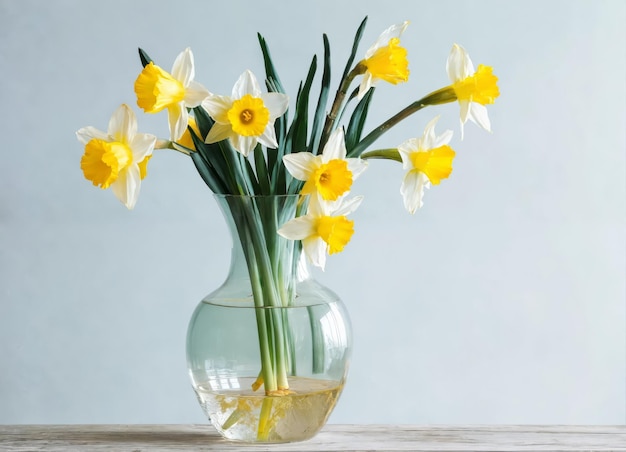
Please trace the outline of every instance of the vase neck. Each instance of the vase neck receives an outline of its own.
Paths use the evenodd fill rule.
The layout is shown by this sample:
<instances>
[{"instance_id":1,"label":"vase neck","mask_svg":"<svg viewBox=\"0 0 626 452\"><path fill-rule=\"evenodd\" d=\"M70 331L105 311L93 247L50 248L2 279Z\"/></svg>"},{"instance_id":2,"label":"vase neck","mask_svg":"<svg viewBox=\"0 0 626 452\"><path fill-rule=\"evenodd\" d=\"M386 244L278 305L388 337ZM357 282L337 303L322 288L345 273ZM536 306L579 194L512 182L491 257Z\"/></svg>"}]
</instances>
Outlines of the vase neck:
<instances>
[{"instance_id":1,"label":"vase neck","mask_svg":"<svg viewBox=\"0 0 626 452\"><path fill-rule=\"evenodd\" d=\"M306 263L303 259L300 242L286 239L277 234L278 229L288 221L296 217L301 206L298 195L278 196L251 196L215 195L224 216L232 239L231 263L228 276L229 280L247 281L255 295L255 301L263 306L287 306L292 304L297 282L308 278L309 274Z\"/></svg>"}]
</instances>

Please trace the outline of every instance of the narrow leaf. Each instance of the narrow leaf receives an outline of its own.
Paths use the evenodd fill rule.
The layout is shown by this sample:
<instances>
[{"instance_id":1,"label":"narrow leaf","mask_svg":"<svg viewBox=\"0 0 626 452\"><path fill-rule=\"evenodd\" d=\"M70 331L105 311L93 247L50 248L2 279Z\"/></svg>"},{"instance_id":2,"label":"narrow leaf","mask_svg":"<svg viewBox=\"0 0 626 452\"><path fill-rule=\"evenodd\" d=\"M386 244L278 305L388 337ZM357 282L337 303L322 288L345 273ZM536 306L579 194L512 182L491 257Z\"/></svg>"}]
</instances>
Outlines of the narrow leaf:
<instances>
[{"instance_id":1,"label":"narrow leaf","mask_svg":"<svg viewBox=\"0 0 626 452\"><path fill-rule=\"evenodd\" d=\"M138 47L139 56L143 67L144 67L153 61L143 49L139 48Z\"/></svg>"},{"instance_id":2,"label":"narrow leaf","mask_svg":"<svg viewBox=\"0 0 626 452\"><path fill-rule=\"evenodd\" d=\"M352 49L351 54L348 60L343 74L342 79L343 81L347 76L350 71L351 71L353 62L365 27L367 20L367 15L361 23L355 35L355 39L354 40Z\"/></svg>"},{"instance_id":3,"label":"narrow leaf","mask_svg":"<svg viewBox=\"0 0 626 452\"><path fill-rule=\"evenodd\" d=\"M357 105L354 110L348 125L346 132L346 148L348 157L352 157L351 152L360 140L362 135L362 131L366 120L369 107L373 94L374 90L373 88L368 91Z\"/></svg>"},{"instance_id":4,"label":"narrow leaf","mask_svg":"<svg viewBox=\"0 0 626 452\"><path fill-rule=\"evenodd\" d=\"M311 140L309 144L308 151L314 154L318 154L321 150L319 146L322 131L322 127L325 119L327 103L330 85L330 45L326 34L323 35L324 47L324 65L321 83L321 88L311 133Z\"/></svg>"}]
</instances>

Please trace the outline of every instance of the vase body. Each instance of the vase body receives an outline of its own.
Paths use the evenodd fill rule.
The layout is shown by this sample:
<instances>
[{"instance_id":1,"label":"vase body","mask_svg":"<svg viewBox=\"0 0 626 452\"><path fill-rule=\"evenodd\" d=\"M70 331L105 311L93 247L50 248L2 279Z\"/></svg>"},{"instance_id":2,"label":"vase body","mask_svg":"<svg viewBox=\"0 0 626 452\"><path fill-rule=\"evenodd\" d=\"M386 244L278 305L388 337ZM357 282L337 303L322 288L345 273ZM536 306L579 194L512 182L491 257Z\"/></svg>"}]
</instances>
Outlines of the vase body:
<instances>
[{"instance_id":1,"label":"vase body","mask_svg":"<svg viewBox=\"0 0 626 452\"><path fill-rule=\"evenodd\" d=\"M277 227L295 216L300 207L297 196L245 196L215 195L230 228L233 244L230 269L225 282L201 301L193 313L187 333L187 362L192 385L203 410L217 430L227 439L249 442L285 442L305 440L315 435L326 422L340 395L347 375L352 342L349 318L343 304L336 294L310 277L299 243L284 239L276 234Z\"/></svg>"}]
</instances>

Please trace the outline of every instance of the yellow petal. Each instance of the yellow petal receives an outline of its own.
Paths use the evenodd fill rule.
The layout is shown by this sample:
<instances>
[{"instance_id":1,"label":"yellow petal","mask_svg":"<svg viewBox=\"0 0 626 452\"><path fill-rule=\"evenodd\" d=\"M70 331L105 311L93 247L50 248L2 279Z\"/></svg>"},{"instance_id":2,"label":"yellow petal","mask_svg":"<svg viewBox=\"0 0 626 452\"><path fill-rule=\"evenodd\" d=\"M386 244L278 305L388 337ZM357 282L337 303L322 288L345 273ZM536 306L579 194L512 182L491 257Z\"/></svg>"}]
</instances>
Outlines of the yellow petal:
<instances>
[{"instance_id":1,"label":"yellow petal","mask_svg":"<svg viewBox=\"0 0 626 452\"><path fill-rule=\"evenodd\" d=\"M452 163L455 153L450 146L445 145L425 151L418 151L410 154L411 163L413 164L414 169L425 174L433 185L439 184L441 180L446 178L452 173Z\"/></svg>"},{"instance_id":2,"label":"yellow petal","mask_svg":"<svg viewBox=\"0 0 626 452\"><path fill-rule=\"evenodd\" d=\"M312 174L310 178L305 184L302 190L301 194L310 194L316 191L321 195L324 200L336 200L342 195L350 189L353 181L353 177L352 173L348 168L348 161L340 159L333 159L319 166Z\"/></svg>"},{"instance_id":3,"label":"yellow petal","mask_svg":"<svg viewBox=\"0 0 626 452\"><path fill-rule=\"evenodd\" d=\"M493 74L493 68L489 66L479 65L477 71L472 75L464 79L458 81L452 84L458 100L467 100L485 105L494 103L499 94L499 90L497 86L497 82L498 78Z\"/></svg>"},{"instance_id":4,"label":"yellow petal","mask_svg":"<svg viewBox=\"0 0 626 452\"><path fill-rule=\"evenodd\" d=\"M119 142L109 142L99 139L93 139L86 144L85 148L85 152L81 160L81 168L86 179L91 181L95 186L99 186L104 189L108 188L118 177L120 172L132 163L132 153L128 146Z\"/></svg>"},{"instance_id":5,"label":"yellow petal","mask_svg":"<svg viewBox=\"0 0 626 452\"><path fill-rule=\"evenodd\" d=\"M137 98L137 105L147 113L156 113L173 104L181 102L184 98L185 94L185 90L182 84L161 68L155 65L152 62L146 65L135 81L134 88Z\"/></svg>"},{"instance_id":6,"label":"yellow petal","mask_svg":"<svg viewBox=\"0 0 626 452\"><path fill-rule=\"evenodd\" d=\"M182 136L178 141L178 143L190 149L195 149L192 137L189 129L186 129ZM198 137L202 138L200 133L199 128L193 116L188 116L188 124Z\"/></svg>"},{"instance_id":7,"label":"yellow petal","mask_svg":"<svg viewBox=\"0 0 626 452\"><path fill-rule=\"evenodd\" d=\"M407 54L407 50L399 45L400 41L398 38L391 38L387 46L381 47L369 58L365 59L363 64L367 67L367 71L376 79L381 79L393 84L408 81L409 74Z\"/></svg>"},{"instance_id":8,"label":"yellow petal","mask_svg":"<svg viewBox=\"0 0 626 452\"><path fill-rule=\"evenodd\" d=\"M329 254L333 254L342 251L345 246L350 240L354 232L354 221L346 219L346 216L322 216L317 219L317 226L316 224L317 235L329 245Z\"/></svg>"},{"instance_id":9,"label":"yellow petal","mask_svg":"<svg viewBox=\"0 0 626 452\"><path fill-rule=\"evenodd\" d=\"M140 179L143 180L147 175L147 166L148 162L152 156L152 154L150 154L145 157L142 161L138 163L138 165L140 173Z\"/></svg>"},{"instance_id":10,"label":"yellow petal","mask_svg":"<svg viewBox=\"0 0 626 452\"><path fill-rule=\"evenodd\" d=\"M234 101L227 115L232 128L233 132L239 135L248 137L253 136L258 136L262 135L269 121L269 111L265 106L261 98L251 96L250 94L246 94L240 99Z\"/></svg>"}]
</instances>

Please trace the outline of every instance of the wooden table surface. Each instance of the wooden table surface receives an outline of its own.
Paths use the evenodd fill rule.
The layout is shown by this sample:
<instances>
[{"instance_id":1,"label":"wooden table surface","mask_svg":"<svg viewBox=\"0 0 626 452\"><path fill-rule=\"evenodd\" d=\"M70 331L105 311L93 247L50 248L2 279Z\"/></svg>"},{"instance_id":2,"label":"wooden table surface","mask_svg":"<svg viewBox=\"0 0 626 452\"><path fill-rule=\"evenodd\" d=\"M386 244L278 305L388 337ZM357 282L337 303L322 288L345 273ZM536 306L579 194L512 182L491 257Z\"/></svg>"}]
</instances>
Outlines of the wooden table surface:
<instances>
[{"instance_id":1,"label":"wooden table surface","mask_svg":"<svg viewBox=\"0 0 626 452\"><path fill-rule=\"evenodd\" d=\"M6 451L156 451L326 451L563 451L626 451L626 426L568 426L498 425L456 426L360 425L331 425L326 426L315 438L305 442L269 445L265 444L247 445L223 440L212 427L205 425L0 425L0 451Z\"/></svg>"}]
</instances>

